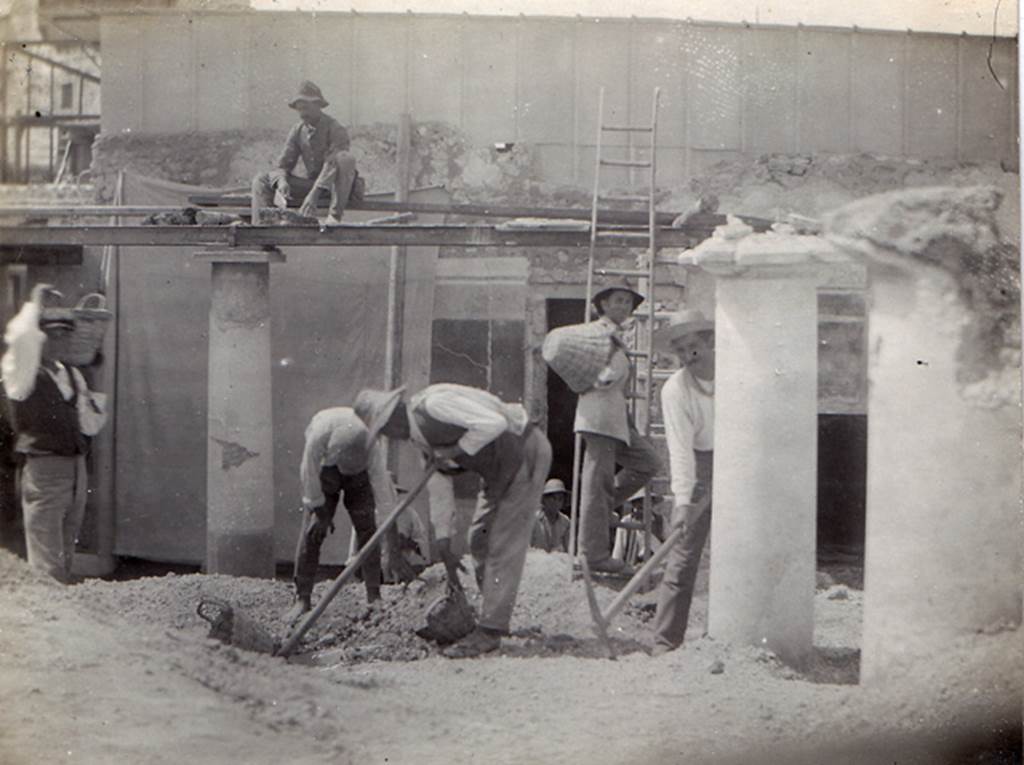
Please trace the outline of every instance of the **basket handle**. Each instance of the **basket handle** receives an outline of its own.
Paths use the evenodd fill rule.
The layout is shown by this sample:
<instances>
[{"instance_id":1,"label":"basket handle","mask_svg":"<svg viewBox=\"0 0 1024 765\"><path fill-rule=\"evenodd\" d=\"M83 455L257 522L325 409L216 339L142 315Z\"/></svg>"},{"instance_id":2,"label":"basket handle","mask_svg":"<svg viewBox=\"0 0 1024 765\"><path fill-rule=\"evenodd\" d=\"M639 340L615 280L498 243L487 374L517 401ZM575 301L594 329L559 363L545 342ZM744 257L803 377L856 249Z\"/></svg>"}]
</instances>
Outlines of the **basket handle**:
<instances>
[{"instance_id":1,"label":"basket handle","mask_svg":"<svg viewBox=\"0 0 1024 765\"><path fill-rule=\"evenodd\" d=\"M88 309L90 308L102 310L106 308L107 299L102 293L91 293L82 297L75 308L82 309ZM95 301L98 305L89 305L91 301Z\"/></svg>"}]
</instances>

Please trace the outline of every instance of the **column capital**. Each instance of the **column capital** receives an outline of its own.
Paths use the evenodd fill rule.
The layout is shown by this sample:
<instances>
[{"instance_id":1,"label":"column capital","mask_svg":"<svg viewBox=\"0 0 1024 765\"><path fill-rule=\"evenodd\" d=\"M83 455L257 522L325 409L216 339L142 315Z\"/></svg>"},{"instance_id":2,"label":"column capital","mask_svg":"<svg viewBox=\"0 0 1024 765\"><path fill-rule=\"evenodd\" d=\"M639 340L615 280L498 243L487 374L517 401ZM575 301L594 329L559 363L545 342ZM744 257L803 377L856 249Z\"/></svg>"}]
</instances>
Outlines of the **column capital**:
<instances>
[{"instance_id":1,"label":"column capital","mask_svg":"<svg viewBox=\"0 0 1024 765\"><path fill-rule=\"evenodd\" d=\"M213 263L281 263L287 261L285 256L276 246L266 248L208 248L200 250L194 253L194 259L201 260Z\"/></svg>"},{"instance_id":2,"label":"column capital","mask_svg":"<svg viewBox=\"0 0 1024 765\"><path fill-rule=\"evenodd\" d=\"M696 266L718 277L775 278L799 278L818 277L832 267L856 262L823 237L810 235L767 232L734 238L715 236L679 256L679 264L689 266Z\"/></svg>"}]
</instances>

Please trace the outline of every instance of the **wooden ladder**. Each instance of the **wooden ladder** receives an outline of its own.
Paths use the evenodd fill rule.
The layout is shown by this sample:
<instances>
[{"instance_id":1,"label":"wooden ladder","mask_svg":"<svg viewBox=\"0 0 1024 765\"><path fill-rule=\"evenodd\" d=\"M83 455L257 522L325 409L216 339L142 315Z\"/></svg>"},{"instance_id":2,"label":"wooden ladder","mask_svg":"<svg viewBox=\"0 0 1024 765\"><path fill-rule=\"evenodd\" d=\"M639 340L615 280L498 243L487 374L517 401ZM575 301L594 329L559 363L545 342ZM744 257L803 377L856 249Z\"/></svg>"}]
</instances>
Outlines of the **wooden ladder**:
<instances>
[{"instance_id":1,"label":"wooden ladder","mask_svg":"<svg viewBox=\"0 0 1024 765\"><path fill-rule=\"evenodd\" d=\"M627 400L631 416L639 431L645 437L664 437L664 425L652 422L652 406L656 380L666 378L671 372L660 373L654 366L653 336L659 322L669 314L658 311L655 297L658 239L656 204L657 147L657 122L661 88L653 89L650 123L645 125L609 125L604 122L604 87L599 90L597 140L590 224L590 234L584 323L590 321L595 276L621 276L638 279L638 291L646 295L645 307L636 315L628 343L632 348L626 353L630 359L632 370ZM648 216L646 232L635 231L635 238L646 245L645 251L637 259L637 267L632 269L601 268L596 262L597 241L602 225L599 213L601 203L646 204ZM617 195L602 193L602 168L623 167L634 169L647 169L647 194ZM646 134L649 138L648 159L611 159L604 156L606 133ZM578 552L578 527L582 457L582 436L577 432L574 442L573 476L571 502L570 556L574 562ZM629 521L620 522L620 527L643 532L643 558L649 558L652 552L652 525L653 519L651 483L666 481L660 475L645 486L642 525ZM573 565L573 577L579 569ZM639 558L639 550L631 557ZM632 139L628 145L632 153Z\"/></svg>"}]
</instances>

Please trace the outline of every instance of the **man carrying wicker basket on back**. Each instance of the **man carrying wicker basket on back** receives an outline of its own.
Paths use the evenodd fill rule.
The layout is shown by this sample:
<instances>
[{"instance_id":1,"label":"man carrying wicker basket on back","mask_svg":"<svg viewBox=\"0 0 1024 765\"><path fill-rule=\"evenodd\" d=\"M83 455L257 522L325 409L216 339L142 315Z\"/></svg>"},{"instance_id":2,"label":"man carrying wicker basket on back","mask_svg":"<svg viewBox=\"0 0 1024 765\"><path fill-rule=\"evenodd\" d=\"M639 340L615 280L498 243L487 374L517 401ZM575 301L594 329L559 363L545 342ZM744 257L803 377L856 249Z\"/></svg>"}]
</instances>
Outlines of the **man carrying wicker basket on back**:
<instances>
[{"instance_id":1,"label":"man carrying wicker basket on back","mask_svg":"<svg viewBox=\"0 0 1024 765\"><path fill-rule=\"evenodd\" d=\"M34 286L30 299L7 325L4 338L7 348L0 362L11 424L15 433L15 450L25 458L20 480L28 561L30 565L65 583L69 582L76 538L84 516L88 484L85 459L91 438L99 432L106 420L105 395L91 391L79 370L58 360L59 350L75 327L74 312L68 309L42 307L47 294L60 295L49 284Z\"/></svg>"},{"instance_id":2,"label":"man carrying wicker basket on back","mask_svg":"<svg viewBox=\"0 0 1024 765\"><path fill-rule=\"evenodd\" d=\"M585 444L581 478L580 517L579 537L581 550L592 572L630 576L633 570L624 561L612 558L609 532L613 511L647 483L660 470L660 461L652 444L639 433L628 415L626 393L631 367L622 333L636 308L644 301L644 297L634 290L624 276L610 281L592 297L599 318L592 324L609 332L612 340L612 352L593 387L580 393L573 430L581 435Z\"/></svg>"}]
</instances>

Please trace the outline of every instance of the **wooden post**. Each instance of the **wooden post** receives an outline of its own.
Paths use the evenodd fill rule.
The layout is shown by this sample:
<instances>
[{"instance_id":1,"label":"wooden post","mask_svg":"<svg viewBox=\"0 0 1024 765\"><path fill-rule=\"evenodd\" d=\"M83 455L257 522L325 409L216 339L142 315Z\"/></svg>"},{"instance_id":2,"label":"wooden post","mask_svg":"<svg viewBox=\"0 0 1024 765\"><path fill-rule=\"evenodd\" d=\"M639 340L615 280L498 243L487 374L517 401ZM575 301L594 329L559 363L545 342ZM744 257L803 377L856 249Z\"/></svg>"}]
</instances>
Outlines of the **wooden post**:
<instances>
[{"instance_id":1,"label":"wooden post","mask_svg":"<svg viewBox=\"0 0 1024 765\"><path fill-rule=\"evenodd\" d=\"M52 121L48 127L49 144L48 159L48 181L53 181L54 163L54 125ZM54 112L55 88L55 69L51 65L49 80L49 116L53 118Z\"/></svg>"},{"instance_id":2,"label":"wooden post","mask_svg":"<svg viewBox=\"0 0 1024 765\"><path fill-rule=\"evenodd\" d=\"M273 434L272 417L269 264L285 260L279 249L223 250L200 251L195 257L212 262L209 334L207 505L206 572L245 576L273 577L275 571L274 538Z\"/></svg>"},{"instance_id":3,"label":"wooden post","mask_svg":"<svg viewBox=\"0 0 1024 765\"><path fill-rule=\"evenodd\" d=\"M0 58L0 183L6 183L8 176L8 152L7 97L8 93L7 86L8 72L6 51L0 45L0 52L4 53Z\"/></svg>"},{"instance_id":4,"label":"wooden post","mask_svg":"<svg viewBox=\"0 0 1024 765\"><path fill-rule=\"evenodd\" d=\"M31 183L31 153L30 149L31 129L29 122L23 130L25 141L25 165L24 176L20 178L21 182L27 184ZM30 63L27 69L26 88L26 107L25 114L26 118L31 116L32 112L32 67Z\"/></svg>"},{"instance_id":5,"label":"wooden post","mask_svg":"<svg viewBox=\"0 0 1024 765\"><path fill-rule=\"evenodd\" d=\"M391 246L389 261L389 276L387 302L388 306L385 366L385 387L391 389L401 384L402 372L401 354L402 348L405 278L407 251L406 246ZM410 184L411 118L408 113L402 113L399 118L397 142L396 190L395 202L404 202L408 200Z\"/></svg>"}]
</instances>

